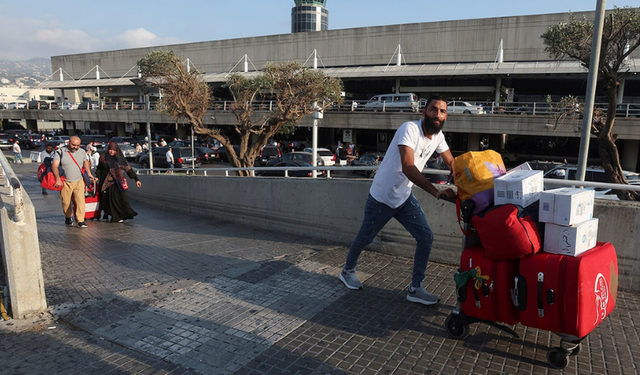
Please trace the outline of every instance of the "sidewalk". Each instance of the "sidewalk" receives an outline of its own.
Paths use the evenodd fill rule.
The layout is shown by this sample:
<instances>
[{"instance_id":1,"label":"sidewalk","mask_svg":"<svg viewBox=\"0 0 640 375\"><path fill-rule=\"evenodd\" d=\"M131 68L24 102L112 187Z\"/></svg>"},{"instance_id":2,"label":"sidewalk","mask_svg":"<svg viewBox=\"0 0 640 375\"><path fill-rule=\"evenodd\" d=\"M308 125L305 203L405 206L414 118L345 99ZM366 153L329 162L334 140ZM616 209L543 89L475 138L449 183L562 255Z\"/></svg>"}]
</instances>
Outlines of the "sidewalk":
<instances>
[{"instance_id":1,"label":"sidewalk","mask_svg":"<svg viewBox=\"0 0 640 375\"><path fill-rule=\"evenodd\" d=\"M123 224L89 221L89 228L65 227L57 192L43 196L35 178L37 163L13 166L36 208L47 298L51 312L25 322L14 320L0 323L0 373L17 374L284 374L378 374L556 374L546 363L547 348L560 345L557 335L516 325L520 340L484 325L471 325L469 337L460 341L449 338L443 324L455 304L454 267L430 262L425 283L427 289L441 296L441 303L429 308L405 300L413 260L366 252L362 255L358 273L366 288L362 291L347 290L337 277L348 248L344 245L324 244L282 234L256 230L224 221L224 213L220 213L219 220L178 214L131 202L139 217ZM620 292L614 312L583 341L581 353L571 357L564 374L639 374L640 361L635 358L640 351L640 296Z\"/></svg>"}]
</instances>

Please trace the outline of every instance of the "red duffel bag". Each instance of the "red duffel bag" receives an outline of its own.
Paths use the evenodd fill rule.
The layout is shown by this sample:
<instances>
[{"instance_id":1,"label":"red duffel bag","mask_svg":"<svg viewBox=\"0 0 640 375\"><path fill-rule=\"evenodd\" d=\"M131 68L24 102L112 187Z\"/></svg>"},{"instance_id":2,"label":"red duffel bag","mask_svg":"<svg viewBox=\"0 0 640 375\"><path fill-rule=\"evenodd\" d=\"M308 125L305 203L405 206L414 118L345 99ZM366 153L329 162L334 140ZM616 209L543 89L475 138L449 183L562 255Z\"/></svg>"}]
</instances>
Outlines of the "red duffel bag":
<instances>
[{"instance_id":1,"label":"red duffel bag","mask_svg":"<svg viewBox=\"0 0 640 375\"><path fill-rule=\"evenodd\" d=\"M537 216L537 205L528 206L526 210L520 206L511 204L493 206L484 213L472 217L471 224L476 229L487 258L494 260L510 260L532 255L541 250L542 242L536 219L531 216Z\"/></svg>"}]
</instances>

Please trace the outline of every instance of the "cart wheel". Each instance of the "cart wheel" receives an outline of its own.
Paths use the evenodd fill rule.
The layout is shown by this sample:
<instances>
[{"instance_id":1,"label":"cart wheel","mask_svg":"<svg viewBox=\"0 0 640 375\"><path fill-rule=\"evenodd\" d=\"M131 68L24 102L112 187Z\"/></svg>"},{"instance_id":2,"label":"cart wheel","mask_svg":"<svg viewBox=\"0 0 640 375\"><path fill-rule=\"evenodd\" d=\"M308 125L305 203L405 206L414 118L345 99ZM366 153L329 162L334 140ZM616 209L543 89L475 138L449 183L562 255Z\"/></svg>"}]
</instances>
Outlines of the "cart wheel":
<instances>
[{"instance_id":1,"label":"cart wheel","mask_svg":"<svg viewBox=\"0 0 640 375\"><path fill-rule=\"evenodd\" d=\"M547 361L553 368L558 369L563 369L569 364L569 359L566 352L561 348L551 348L547 353Z\"/></svg>"},{"instance_id":2,"label":"cart wheel","mask_svg":"<svg viewBox=\"0 0 640 375\"><path fill-rule=\"evenodd\" d=\"M447 333L453 338L458 340L463 339L467 337L469 333L469 328L468 324L464 324L456 321L449 316L448 315L445 322Z\"/></svg>"},{"instance_id":3,"label":"cart wheel","mask_svg":"<svg viewBox=\"0 0 640 375\"><path fill-rule=\"evenodd\" d=\"M574 348L573 348L570 354L571 356L575 356L579 354L581 350L581 343L580 343Z\"/></svg>"}]
</instances>

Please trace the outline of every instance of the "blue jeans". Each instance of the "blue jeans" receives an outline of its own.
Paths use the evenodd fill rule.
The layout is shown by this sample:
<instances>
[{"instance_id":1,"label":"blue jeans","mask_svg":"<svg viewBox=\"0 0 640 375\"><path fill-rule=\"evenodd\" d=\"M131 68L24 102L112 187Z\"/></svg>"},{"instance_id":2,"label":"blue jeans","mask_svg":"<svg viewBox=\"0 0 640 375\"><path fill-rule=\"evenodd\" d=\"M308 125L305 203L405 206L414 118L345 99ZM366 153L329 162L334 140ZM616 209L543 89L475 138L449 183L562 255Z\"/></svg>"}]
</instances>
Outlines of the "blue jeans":
<instances>
[{"instance_id":1,"label":"blue jeans","mask_svg":"<svg viewBox=\"0 0 640 375\"><path fill-rule=\"evenodd\" d=\"M21 154L22 153L15 153L14 151L14 163L16 164L18 163L18 159L23 165L24 163L23 158Z\"/></svg>"},{"instance_id":2,"label":"blue jeans","mask_svg":"<svg viewBox=\"0 0 640 375\"><path fill-rule=\"evenodd\" d=\"M411 194L409 198L399 207L395 209L377 201L370 195L366 203L363 222L361 227L350 248L344 269L349 270L355 269L360 255L366 246L370 244L379 232L391 218L394 218L417 240L411 286L418 288L424 279L434 237L421 207L415 196Z\"/></svg>"}]
</instances>

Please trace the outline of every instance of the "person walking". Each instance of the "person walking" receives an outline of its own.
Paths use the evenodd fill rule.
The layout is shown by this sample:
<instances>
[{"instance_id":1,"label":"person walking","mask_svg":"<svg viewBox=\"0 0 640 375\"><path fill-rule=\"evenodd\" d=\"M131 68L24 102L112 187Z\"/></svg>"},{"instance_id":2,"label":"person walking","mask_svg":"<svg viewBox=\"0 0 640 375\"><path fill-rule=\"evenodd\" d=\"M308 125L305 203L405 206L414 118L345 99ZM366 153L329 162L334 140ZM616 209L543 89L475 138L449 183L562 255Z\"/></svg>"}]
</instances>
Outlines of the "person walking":
<instances>
[{"instance_id":1,"label":"person walking","mask_svg":"<svg viewBox=\"0 0 640 375\"><path fill-rule=\"evenodd\" d=\"M422 284L430 255L434 235L430 228L420 204L412 193L412 186L416 185L438 199L442 196L455 197L453 189L440 190L428 181L421 172L424 166L434 152L438 152L443 158L446 164L453 170L453 157L441 131L447 118L447 100L439 95L434 95L427 100L426 106L423 110L423 120L403 123L395 134L384 158L374 178L364 210L364 218L360 229L350 247L344 267L338 278L350 289L362 289L363 285L356 276L356 267L358 259L365 247L370 244L378 233L391 218L395 218L417 240L411 283L408 288L407 300L427 305L433 305L439 301L439 297L426 291Z\"/></svg>"},{"instance_id":2,"label":"person walking","mask_svg":"<svg viewBox=\"0 0 640 375\"><path fill-rule=\"evenodd\" d=\"M54 153L52 164L52 171L55 178L55 187L63 187L60 192L62 207L65 217L65 224L68 226L73 226L74 206L75 204L75 214L78 228L87 228L85 221L85 202L84 198L85 184L81 171L83 165L92 181L96 180L91 171L91 166L86 157L86 151L80 148L81 140L76 136L72 136L67 146ZM64 168L66 179L64 182L60 179L59 167Z\"/></svg>"},{"instance_id":3,"label":"person walking","mask_svg":"<svg viewBox=\"0 0 640 375\"><path fill-rule=\"evenodd\" d=\"M45 148L41 153L40 155L40 159L43 163L47 163L45 159L52 159L48 161L49 165L50 165L53 159L54 152L53 145L51 144L47 144L46 143ZM44 195L48 195L48 193L47 189L43 188L42 189L42 194Z\"/></svg>"},{"instance_id":4,"label":"person walking","mask_svg":"<svg viewBox=\"0 0 640 375\"><path fill-rule=\"evenodd\" d=\"M18 140L15 140L14 144L13 144L14 164L17 164L18 160L22 163L20 164L24 164L24 161L21 152L22 152Z\"/></svg>"},{"instance_id":5,"label":"person walking","mask_svg":"<svg viewBox=\"0 0 640 375\"><path fill-rule=\"evenodd\" d=\"M126 192L128 186L126 179L125 174L135 181L138 188L142 186L135 172L127 161L116 143L109 142L107 152L100 155L97 171L100 189L100 202L101 208L104 212L103 220L108 220L110 215L110 222L115 222L122 223L126 220L134 218L138 213L131 208Z\"/></svg>"},{"instance_id":6,"label":"person walking","mask_svg":"<svg viewBox=\"0 0 640 375\"><path fill-rule=\"evenodd\" d=\"M167 164L170 169L173 170L174 168L174 158L171 147L169 147L168 150L165 155ZM167 172L169 172L168 170Z\"/></svg>"}]
</instances>

